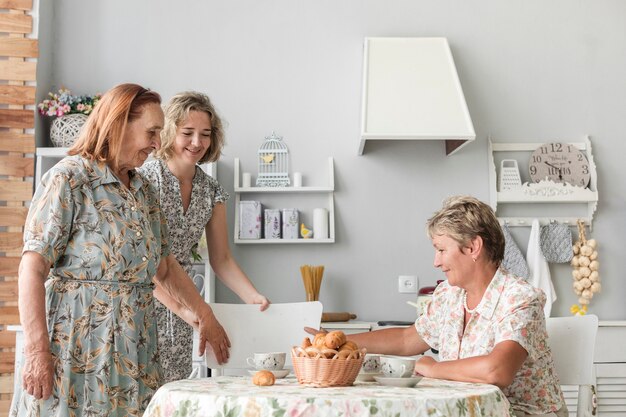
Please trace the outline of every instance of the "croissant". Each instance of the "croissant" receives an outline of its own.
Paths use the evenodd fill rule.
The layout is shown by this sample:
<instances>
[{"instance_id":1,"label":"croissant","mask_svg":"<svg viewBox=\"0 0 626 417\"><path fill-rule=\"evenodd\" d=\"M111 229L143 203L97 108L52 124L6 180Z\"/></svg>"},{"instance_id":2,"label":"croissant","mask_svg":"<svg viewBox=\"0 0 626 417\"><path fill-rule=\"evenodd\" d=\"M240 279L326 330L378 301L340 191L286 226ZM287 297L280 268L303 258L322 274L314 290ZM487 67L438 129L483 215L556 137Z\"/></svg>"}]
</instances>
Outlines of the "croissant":
<instances>
[{"instance_id":1,"label":"croissant","mask_svg":"<svg viewBox=\"0 0 626 417\"><path fill-rule=\"evenodd\" d=\"M321 349L326 347L325 342L326 333L317 333L314 338L313 343L312 341L313 346L317 347L317 348Z\"/></svg>"},{"instance_id":2,"label":"croissant","mask_svg":"<svg viewBox=\"0 0 626 417\"><path fill-rule=\"evenodd\" d=\"M347 341L342 345L340 346L339 351L356 351L358 350L358 346L355 342L351 341Z\"/></svg>"},{"instance_id":3,"label":"croissant","mask_svg":"<svg viewBox=\"0 0 626 417\"><path fill-rule=\"evenodd\" d=\"M337 331L332 331L326 334L325 339L325 347L332 349L337 349L347 341L345 334L341 331L335 330Z\"/></svg>"},{"instance_id":4,"label":"croissant","mask_svg":"<svg viewBox=\"0 0 626 417\"><path fill-rule=\"evenodd\" d=\"M309 337L305 337L301 345L302 348L305 349L308 347L312 346L311 339L310 341Z\"/></svg>"},{"instance_id":5,"label":"croissant","mask_svg":"<svg viewBox=\"0 0 626 417\"><path fill-rule=\"evenodd\" d=\"M255 385L260 386L269 386L274 385L275 381L275 377L273 373L269 371L265 370L260 370L254 374L252 381Z\"/></svg>"}]
</instances>

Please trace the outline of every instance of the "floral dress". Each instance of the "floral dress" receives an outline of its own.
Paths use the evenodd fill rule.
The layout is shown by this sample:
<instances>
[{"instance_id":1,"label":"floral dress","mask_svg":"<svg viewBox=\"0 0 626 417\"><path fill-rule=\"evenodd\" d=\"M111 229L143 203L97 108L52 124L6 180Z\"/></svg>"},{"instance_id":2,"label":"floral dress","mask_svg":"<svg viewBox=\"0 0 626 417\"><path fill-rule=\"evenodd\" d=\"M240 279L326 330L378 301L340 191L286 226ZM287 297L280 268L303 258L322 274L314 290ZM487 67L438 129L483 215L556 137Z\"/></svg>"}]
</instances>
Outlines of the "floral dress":
<instances>
[{"instance_id":1,"label":"floral dress","mask_svg":"<svg viewBox=\"0 0 626 417\"><path fill-rule=\"evenodd\" d=\"M18 382L9 416L141 416L160 382L153 300L152 279L162 258L170 253L166 221L160 210L155 189L137 173L131 171L130 189L126 188L105 164L74 156L63 159L45 175L33 198L25 227L23 252L34 251L41 255L52 265L45 286L48 331L54 364L54 380L52 396L47 401L39 401L24 391ZM21 374L15 377L21 382Z\"/></svg>"},{"instance_id":2,"label":"floral dress","mask_svg":"<svg viewBox=\"0 0 626 417\"><path fill-rule=\"evenodd\" d=\"M547 343L547 334L543 309L546 298L543 292L533 287L521 278L506 274L498 269L475 311L471 316L464 331L463 289L449 285L447 281L442 282L434 292L432 301L427 305L425 313L418 318L415 325L418 333L429 346L439 350L439 357L442 362L489 354L498 343L509 340L519 343L527 352L528 356L511 384L503 390L510 402L513 410L533 414L541 414L555 412L565 405L563 396L555 369L550 348Z\"/></svg>"},{"instance_id":3,"label":"floral dress","mask_svg":"<svg viewBox=\"0 0 626 417\"><path fill-rule=\"evenodd\" d=\"M230 197L220 184L197 166L192 183L191 200L186 212L184 211L179 181L171 172L164 161L158 159L144 164L140 171L157 187L163 212L167 220L170 236L172 253L188 275L192 276L192 263L191 252L197 245L207 224L211 218L215 204L224 202ZM158 328L158 341L161 364L164 376L164 383L188 378L192 370L193 328L156 300L156 305Z\"/></svg>"}]
</instances>

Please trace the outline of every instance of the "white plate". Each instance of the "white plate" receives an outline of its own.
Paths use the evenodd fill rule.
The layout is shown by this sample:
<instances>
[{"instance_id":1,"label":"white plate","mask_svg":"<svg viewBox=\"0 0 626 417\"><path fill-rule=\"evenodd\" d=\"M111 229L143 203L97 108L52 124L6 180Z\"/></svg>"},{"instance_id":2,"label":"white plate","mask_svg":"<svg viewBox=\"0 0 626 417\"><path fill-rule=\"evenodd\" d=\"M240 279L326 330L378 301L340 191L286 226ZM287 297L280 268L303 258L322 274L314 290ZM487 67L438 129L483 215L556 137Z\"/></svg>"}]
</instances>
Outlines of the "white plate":
<instances>
[{"instance_id":1,"label":"white plate","mask_svg":"<svg viewBox=\"0 0 626 417\"><path fill-rule=\"evenodd\" d=\"M356 381L363 382L369 382L374 381L374 377L377 376L381 375L380 372L361 372L356 376Z\"/></svg>"},{"instance_id":2,"label":"white plate","mask_svg":"<svg viewBox=\"0 0 626 417\"><path fill-rule=\"evenodd\" d=\"M382 385L401 387L413 387L423 378L420 376L416 376L403 378L397 377L374 376L375 380Z\"/></svg>"},{"instance_id":3,"label":"white plate","mask_svg":"<svg viewBox=\"0 0 626 417\"><path fill-rule=\"evenodd\" d=\"M279 379L283 378L287 376L291 370L289 369L283 369L279 370L272 370L270 371L274 374L275 378ZM253 376L254 375L259 371L255 369L251 369L247 371L249 372L249 374Z\"/></svg>"}]
</instances>

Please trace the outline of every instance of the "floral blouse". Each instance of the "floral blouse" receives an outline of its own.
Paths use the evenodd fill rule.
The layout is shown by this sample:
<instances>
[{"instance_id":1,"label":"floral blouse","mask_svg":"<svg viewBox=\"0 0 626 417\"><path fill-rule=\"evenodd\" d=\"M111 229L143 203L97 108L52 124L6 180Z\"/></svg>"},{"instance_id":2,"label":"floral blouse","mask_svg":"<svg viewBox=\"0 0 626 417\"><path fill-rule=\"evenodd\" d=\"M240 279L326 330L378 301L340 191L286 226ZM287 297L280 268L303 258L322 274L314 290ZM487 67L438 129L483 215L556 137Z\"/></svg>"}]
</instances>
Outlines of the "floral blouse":
<instances>
[{"instance_id":1,"label":"floral blouse","mask_svg":"<svg viewBox=\"0 0 626 417\"><path fill-rule=\"evenodd\" d=\"M511 384L503 390L514 410L532 414L540 414L554 412L563 407L564 401L548 344L543 306L546 298L543 292L534 288L521 278L506 274L498 269L475 311L471 316L464 332L463 289L449 285L447 281L441 283L434 292L432 301L427 305L425 313L416 320L415 326L418 333L429 346L439 351L439 360L448 361L489 354L498 343L509 340L519 343L527 352L528 356Z\"/></svg>"}]
</instances>

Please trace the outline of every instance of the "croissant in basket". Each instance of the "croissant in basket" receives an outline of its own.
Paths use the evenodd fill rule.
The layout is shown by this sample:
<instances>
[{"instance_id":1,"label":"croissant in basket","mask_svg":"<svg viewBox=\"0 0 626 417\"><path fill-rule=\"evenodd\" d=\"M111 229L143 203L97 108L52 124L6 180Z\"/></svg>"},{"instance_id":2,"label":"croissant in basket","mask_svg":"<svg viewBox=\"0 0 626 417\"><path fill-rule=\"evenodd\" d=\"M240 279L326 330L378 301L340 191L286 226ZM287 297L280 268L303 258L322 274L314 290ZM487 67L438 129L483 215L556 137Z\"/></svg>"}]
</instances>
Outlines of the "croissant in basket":
<instances>
[{"instance_id":1,"label":"croissant in basket","mask_svg":"<svg viewBox=\"0 0 626 417\"><path fill-rule=\"evenodd\" d=\"M305 385L315 387L346 386L352 385L361 367L366 352L364 348L359 349L358 345L352 341L347 341L344 333L339 331L327 333L318 333L312 341L306 337L300 346L294 346L291 353L294 370L299 383ZM330 343L334 348L327 347Z\"/></svg>"}]
</instances>

